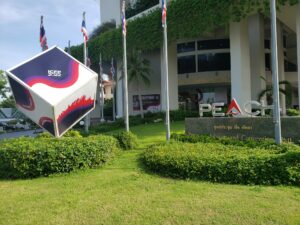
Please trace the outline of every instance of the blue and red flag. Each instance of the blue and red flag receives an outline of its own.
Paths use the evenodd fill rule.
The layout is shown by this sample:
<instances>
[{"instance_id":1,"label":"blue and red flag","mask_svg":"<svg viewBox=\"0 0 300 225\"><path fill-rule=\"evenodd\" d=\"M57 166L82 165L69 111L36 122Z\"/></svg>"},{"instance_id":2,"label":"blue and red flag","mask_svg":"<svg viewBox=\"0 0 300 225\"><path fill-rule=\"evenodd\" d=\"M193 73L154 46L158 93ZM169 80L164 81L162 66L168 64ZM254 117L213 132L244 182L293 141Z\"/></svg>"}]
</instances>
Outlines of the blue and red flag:
<instances>
[{"instance_id":1,"label":"blue and red flag","mask_svg":"<svg viewBox=\"0 0 300 225\"><path fill-rule=\"evenodd\" d=\"M86 28L85 15L85 11L83 14L83 18L82 22L81 31L83 33L84 41L85 42L89 41L88 40L88 33Z\"/></svg>"},{"instance_id":2,"label":"blue and red flag","mask_svg":"<svg viewBox=\"0 0 300 225\"><path fill-rule=\"evenodd\" d=\"M40 32L40 44L42 48L43 51L48 49L47 40L45 33L45 30L43 24L43 16L41 16Z\"/></svg>"},{"instance_id":3,"label":"blue and red flag","mask_svg":"<svg viewBox=\"0 0 300 225\"><path fill-rule=\"evenodd\" d=\"M122 31L124 36L126 36L127 32L127 27L125 26L127 26L126 22L125 9L125 1L123 1L122 12Z\"/></svg>"},{"instance_id":4,"label":"blue and red flag","mask_svg":"<svg viewBox=\"0 0 300 225\"><path fill-rule=\"evenodd\" d=\"M166 1L164 0L162 0L162 27L164 27L166 23L167 14L167 10Z\"/></svg>"}]
</instances>

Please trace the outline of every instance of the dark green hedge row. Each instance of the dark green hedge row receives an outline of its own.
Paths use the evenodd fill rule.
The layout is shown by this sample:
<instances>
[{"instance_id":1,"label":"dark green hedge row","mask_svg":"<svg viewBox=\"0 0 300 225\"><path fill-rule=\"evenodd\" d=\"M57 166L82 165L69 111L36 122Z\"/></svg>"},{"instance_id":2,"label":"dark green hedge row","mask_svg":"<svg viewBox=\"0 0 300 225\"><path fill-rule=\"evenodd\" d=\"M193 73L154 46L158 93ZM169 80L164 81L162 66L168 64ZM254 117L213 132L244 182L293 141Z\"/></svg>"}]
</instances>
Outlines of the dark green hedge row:
<instances>
[{"instance_id":1,"label":"dark green hedge row","mask_svg":"<svg viewBox=\"0 0 300 225\"><path fill-rule=\"evenodd\" d=\"M161 122L165 120L165 113L162 112L154 113L149 112L149 113L144 114L144 119L143 117L142 119L140 115L134 116L130 116L129 119L130 127L139 125L144 124L152 123ZM108 132L123 128L125 127L123 119L119 119L112 123L106 123L92 126L90 130L90 133L95 134ZM170 120L173 121L181 121L189 117L198 117L200 112L194 111L173 110L175 111L170 111Z\"/></svg>"},{"instance_id":2,"label":"dark green hedge row","mask_svg":"<svg viewBox=\"0 0 300 225\"><path fill-rule=\"evenodd\" d=\"M113 135L118 141L120 147L124 150L131 150L137 147L138 143L138 140L136 135L131 132L122 131L122 132L117 133Z\"/></svg>"},{"instance_id":3,"label":"dark green hedge row","mask_svg":"<svg viewBox=\"0 0 300 225\"><path fill-rule=\"evenodd\" d=\"M142 156L142 160L149 169L165 176L169 176L175 178L182 178L197 179L215 182L221 182L235 184L253 184L276 185L283 184L300 185L300 151L298 146L290 144L290 150L283 153L279 150L271 149L250 148L230 145L225 145L218 143L199 143L195 144L175 142L169 144L154 146L150 147Z\"/></svg>"},{"instance_id":4,"label":"dark green hedge row","mask_svg":"<svg viewBox=\"0 0 300 225\"><path fill-rule=\"evenodd\" d=\"M115 156L118 150L118 144L115 138L107 136L93 136L86 138L63 138L59 139L39 138L23 138L8 140L0 142L0 178L10 179L21 178L33 178L41 176L47 176L54 173L66 173L78 169L99 167Z\"/></svg>"},{"instance_id":5,"label":"dark green hedge row","mask_svg":"<svg viewBox=\"0 0 300 225\"><path fill-rule=\"evenodd\" d=\"M171 139L182 142L191 143L220 143L224 145L229 145L245 147L252 148L259 148L264 149L277 150L281 152L286 152L291 149L289 148L293 148L296 146L291 144L285 143L278 145L275 143L274 139L267 139L269 138L259 139L247 138L242 140L232 137L214 137L207 135L195 135L177 134L175 133L171 135Z\"/></svg>"}]
</instances>

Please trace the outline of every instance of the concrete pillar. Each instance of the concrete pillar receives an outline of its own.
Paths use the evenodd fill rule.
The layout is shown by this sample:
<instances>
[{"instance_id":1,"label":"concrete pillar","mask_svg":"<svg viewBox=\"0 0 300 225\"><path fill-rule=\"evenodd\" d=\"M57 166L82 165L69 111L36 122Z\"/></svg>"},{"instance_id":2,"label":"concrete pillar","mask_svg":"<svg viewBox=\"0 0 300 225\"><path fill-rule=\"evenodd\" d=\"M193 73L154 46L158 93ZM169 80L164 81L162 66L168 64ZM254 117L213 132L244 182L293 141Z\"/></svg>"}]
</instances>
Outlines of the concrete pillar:
<instances>
[{"instance_id":1,"label":"concrete pillar","mask_svg":"<svg viewBox=\"0 0 300 225\"><path fill-rule=\"evenodd\" d=\"M298 6L297 4L297 8L296 25L297 41L297 56L298 72L298 106L300 110L300 3Z\"/></svg>"},{"instance_id":2,"label":"concrete pillar","mask_svg":"<svg viewBox=\"0 0 300 225\"><path fill-rule=\"evenodd\" d=\"M239 22L230 22L230 41L231 63L231 90L232 98L235 98L242 109L246 102L251 100L251 90L250 53L249 47L248 24L248 19L246 18Z\"/></svg>"},{"instance_id":3,"label":"concrete pillar","mask_svg":"<svg viewBox=\"0 0 300 225\"><path fill-rule=\"evenodd\" d=\"M169 79L169 84L170 110L177 110L178 108L178 82L177 61L177 52L176 43L175 43L168 46L168 59ZM165 85L165 80L164 59L163 50L161 49L161 78L161 107L162 111L166 111L166 104Z\"/></svg>"},{"instance_id":4,"label":"concrete pillar","mask_svg":"<svg viewBox=\"0 0 300 225\"><path fill-rule=\"evenodd\" d=\"M284 61L284 56L283 37L283 31L281 23L278 20L277 22L277 36L278 44L277 42L278 50L278 74L279 82L285 80ZM281 112L282 115L286 115L286 96L280 93L280 107L282 111ZM281 85L280 85L279 89L280 88L284 89L285 87Z\"/></svg>"},{"instance_id":5,"label":"concrete pillar","mask_svg":"<svg viewBox=\"0 0 300 225\"><path fill-rule=\"evenodd\" d=\"M248 29L249 33L250 53L250 57L251 79L251 100L258 100L259 93L266 88L266 78L265 61L264 32L264 17L260 14L256 14L249 17L249 25ZM265 101L266 99L264 96L263 100Z\"/></svg>"}]
</instances>

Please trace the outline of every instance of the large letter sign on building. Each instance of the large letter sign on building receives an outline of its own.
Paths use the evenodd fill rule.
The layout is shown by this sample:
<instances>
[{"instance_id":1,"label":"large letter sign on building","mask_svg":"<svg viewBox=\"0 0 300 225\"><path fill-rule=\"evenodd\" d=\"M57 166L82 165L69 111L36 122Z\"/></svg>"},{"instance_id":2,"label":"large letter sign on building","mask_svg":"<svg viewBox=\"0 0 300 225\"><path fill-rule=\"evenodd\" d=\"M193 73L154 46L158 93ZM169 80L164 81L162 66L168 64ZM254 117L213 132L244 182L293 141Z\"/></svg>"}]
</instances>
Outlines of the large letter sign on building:
<instances>
[{"instance_id":1,"label":"large letter sign on building","mask_svg":"<svg viewBox=\"0 0 300 225\"><path fill-rule=\"evenodd\" d=\"M87 114L94 109L95 105L97 80L97 74L56 46L17 66L7 71L6 71L11 89L13 93L16 103L18 109L33 121L56 137L61 136Z\"/></svg>"}]
</instances>

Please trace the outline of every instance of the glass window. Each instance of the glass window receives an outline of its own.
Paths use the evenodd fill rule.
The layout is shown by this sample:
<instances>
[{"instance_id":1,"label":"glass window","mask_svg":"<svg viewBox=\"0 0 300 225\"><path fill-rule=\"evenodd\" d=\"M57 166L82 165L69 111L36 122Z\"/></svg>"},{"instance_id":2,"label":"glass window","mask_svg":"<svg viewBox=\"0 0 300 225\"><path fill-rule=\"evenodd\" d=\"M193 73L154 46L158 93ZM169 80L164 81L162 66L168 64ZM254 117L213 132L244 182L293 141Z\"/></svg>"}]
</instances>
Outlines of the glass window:
<instances>
[{"instance_id":1,"label":"glass window","mask_svg":"<svg viewBox=\"0 0 300 225\"><path fill-rule=\"evenodd\" d=\"M265 66L266 70L270 71L271 69L271 62L270 53L266 53L265 56Z\"/></svg>"},{"instance_id":2,"label":"glass window","mask_svg":"<svg viewBox=\"0 0 300 225\"><path fill-rule=\"evenodd\" d=\"M211 54L202 54L198 55L198 72L213 71L227 71L231 69L230 54L231 53L214 53L216 54L209 53Z\"/></svg>"},{"instance_id":3,"label":"glass window","mask_svg":"<svg viewBox=\"0 0 300 225\"><path fill-rule=\"evenodd\" d=\"M264 45L265 49L270 49L270 40L264 40Z\"/></svg>"},{"instance_id":4,"label":"glass window","mask_svg":"<svg viewBox=\"0 0 300 225\"><path fill-rule=\"evenodd\" d=\"M189 43L185 43L177 44L177 53L179 53L190 52L195 51L195 42L187 42Z\"/></svg>"},{"instance_id":5,"label":"glass window","mask_svg":"<svg viewBox=\"0 0 300 225\"><path fill-rule=\"evenodd\" d=\"M202 50L217 49L229 49L230 47L230 43L229 39L217 39L213 40L210 40L198 41L198 50Z\"/></svg>"},{"instance_id":6,"label":"glass window","mask_svg":"<svg viewBox=\"0 0 300 225\"><path fill-rule=\"evenodd\" d=\"M285 72L297 72L297 65L293 63L286 60L284 60L284 66Z\"/></svg>"},{"instance_id":7,"label":"glass window","mask_svg":"<svg viewBox=\"0 0 300 225\"><path fill-rule=\"evenodd\" d=\"M196 72L196 68L195 55L190 55L192 56L184 56L178 57L177 63L178 67L178 74L191 73L192 73Z\"/></svg>"}]
</instances>

